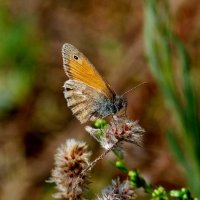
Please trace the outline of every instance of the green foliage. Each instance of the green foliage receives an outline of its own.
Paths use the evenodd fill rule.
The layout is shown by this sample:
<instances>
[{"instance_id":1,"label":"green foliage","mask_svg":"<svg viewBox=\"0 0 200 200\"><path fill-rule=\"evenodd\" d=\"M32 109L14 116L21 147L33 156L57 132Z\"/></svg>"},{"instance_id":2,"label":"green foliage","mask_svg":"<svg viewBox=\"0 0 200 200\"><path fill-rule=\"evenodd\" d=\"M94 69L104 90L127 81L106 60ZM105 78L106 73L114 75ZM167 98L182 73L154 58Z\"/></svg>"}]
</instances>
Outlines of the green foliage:
<instances>
[{"instance_id":1,"label":"green foliage","mask_svg":"<svg viewBox=\"0 0 200 200\"><path fill-rule=\"evenodd\" d=\"M147 183L145 179L141 176L138 170L129 170L125 163L121 160L117 160L115 164L115 167L119 169L120 171L124 173L128 176L131 183L132 187L136 189L141 188L143 188L145 193L149 194L151 196L151 200L167 200L172 198L182 200L198 200L198 198L193 198L190 190L185 188L181 188L180 190L172 190L168 192L166 190L163 186L160 186L155 188L150 184Z\"/></svg>"},{"instance_id":2,"label":"green foliage","mask_svg":"<svg viewBox=\"0 0 200 200\"><path fill-rule=\"evenodd\" d=\"M189 190L190 189L183 188L180 190L171 190L169 194L170 194L171 197L175 197L181 200L192 200L193 199ZM199 198L193 198L197 200Z\"/></svg>"},{"instance_id":3,"label":"green foliage","mask_svg":"<svg viewBox=\"0 0 200 200\"><path fill-rule=\"evenodd\" d=\"M0 5L0 37L1 41L0 52L0 107L0 116L19 105L24 101L31 90L35 76L35 68L37 67L40 49L41 46L39 42L34 39L36 32L33 27L34 27L34 22L29 20L20 19L20 17L8 14L10 13L6 6ZM15 18L15 20L12 19Z\"/></svg>"},{"instance_id":4,"label":"green foliage","mask_svg":"<svg viewBox=\"0 0 200 200\"><path fill-rule=\"evenodd\" d=\"M157 187L159 188L154 189L154 191L152 193L152 198L150 199L155 200L168 200L167 192L165 190L162 186Z\"/></svg>"},{"instance_id":5,"label":"green foliage","mask_svg":"<svg viewBox=\"0 0 200 200\"><path fill-rule=\"evenodd\" d=\"M200 127L196 97L190 70L190 60L185 48L181 41L173 33L170 26L170 20L167 1L149 0L145 0L145 27L144 31L146 51L151 70L157 81L164 96L164 99L171 110L172 114L171 116L175 116L176 128L174 131L170 130L168 136L168 141L175 156L182 166L184 167L186 176L189 184L193 192L198 196L200 196L200 156ZM177 83L175 79L174 63L173 60L175 55L178 62L178 71L182 80Z\"/></svg>"}]
</instances>

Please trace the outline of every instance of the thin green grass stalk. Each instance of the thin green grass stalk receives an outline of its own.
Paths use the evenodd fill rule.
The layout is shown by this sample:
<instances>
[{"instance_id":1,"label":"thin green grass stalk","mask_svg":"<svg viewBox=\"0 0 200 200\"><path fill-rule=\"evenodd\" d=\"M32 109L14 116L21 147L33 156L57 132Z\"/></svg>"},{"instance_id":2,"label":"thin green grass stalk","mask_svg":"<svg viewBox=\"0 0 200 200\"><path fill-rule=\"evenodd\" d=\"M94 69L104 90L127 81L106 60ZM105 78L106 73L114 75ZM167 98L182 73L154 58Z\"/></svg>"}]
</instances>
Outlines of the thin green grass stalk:
<instances>
[{"instance_id":1,"label":"thin green grass stalk","mask_svg":"<svg viewBox=\"0 0 200 200\"><path fill-rule=\"evenodd\" d=\"M152 72L158 83L163 94L164 98L176 120L176 129L170 132L168 136L168 140L173 152L177 159L185 169L185 173L189 184L196 196L200 196L200 143L200 122L198 114L197 103L194 87L192 81L190 70L190 60L185 48L181 41L174 34L171 30L169 12L168 1L164 0L163 1L155 0L145 0L145 18L144 33L146 52ZM179 84L183 95L183 99L181 99L175 79L174 68L173 64L174 54L179 58L179 64L182 80ZM180 140L183 144L180 145Z\"/></svg>"}]
</instances>

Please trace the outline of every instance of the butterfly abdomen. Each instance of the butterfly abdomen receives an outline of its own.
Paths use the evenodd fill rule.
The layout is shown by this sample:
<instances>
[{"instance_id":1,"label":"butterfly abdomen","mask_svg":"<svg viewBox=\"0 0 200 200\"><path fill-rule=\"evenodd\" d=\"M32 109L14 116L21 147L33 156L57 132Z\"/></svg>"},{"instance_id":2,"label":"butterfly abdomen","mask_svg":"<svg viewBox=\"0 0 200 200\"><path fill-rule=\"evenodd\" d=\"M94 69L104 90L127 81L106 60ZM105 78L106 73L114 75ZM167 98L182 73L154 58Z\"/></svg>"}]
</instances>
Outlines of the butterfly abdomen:
<instances>
[{"instance_id":1,"label":"butterfly abdomen","mask_svg":"<svg viewBox=\"0 0 200 200\"><path fill-rule=\"evenodd\" d=\"M98 108L97 112L101 119L102 118L106 117L112 114L114 114L114 106L112 102L113 101L111 101L108 99L104 97L105 98L101 98L99 102L98 100L97 106Z\"/></svg>"}]
</instances>

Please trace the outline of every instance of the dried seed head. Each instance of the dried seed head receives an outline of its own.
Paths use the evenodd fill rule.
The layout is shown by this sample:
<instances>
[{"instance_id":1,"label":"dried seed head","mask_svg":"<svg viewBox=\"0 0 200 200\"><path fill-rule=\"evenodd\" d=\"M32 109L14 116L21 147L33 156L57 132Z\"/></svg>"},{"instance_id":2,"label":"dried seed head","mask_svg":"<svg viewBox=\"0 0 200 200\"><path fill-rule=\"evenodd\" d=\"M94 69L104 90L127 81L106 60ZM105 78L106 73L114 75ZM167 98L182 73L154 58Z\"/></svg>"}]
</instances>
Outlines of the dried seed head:
<instances>
[{"instance_id":1,"label":"dried seed head","mask_svg":"<svg viewBox=\"0 0 200 200\"><path fill-rule=\"evenodd\" d=\"M137 121L133 121L125 117L123 117L113 116L113 120L111 121L110 125L108 125L106 129L101 130L101 137L99 137L99 133L100 129L96 129L87 125L86 130L88 132L96 139L100 142L103 148L108 149L115 143L119 140L122 141L124 141L136 144L140 146L141 146L142 142L142 137L145 131L144 130L138 123ZM120 142L119 145L121 144Z\"/></svg>"},{"instance_id":2,"label":"dried seed head","mask_svg":"<svg viewBox=\"0 0 200 200\"><path fill-rule=\"evenodd\" d=\"M102 191L102 196L97 198L99 199L97 200L130 200L135 199L136 195L135 196L135 192L131 186L129 181L127 180L120 182L119 177L117 180L113 180L112 183L113 184L109 186Z\"/></svg>"},{"instance_id":3,"label":"dried seed head","mask_svg":"<svg viewBox=\"0 0 200 200\"><path fill-rule=\"evenodd\" d=\"M88 166L89 162L89 158L91 154L92 153L88 152L86 144L84 142L80 142L73 139L69 140L67 140L65 144L60 146L57 150L57 152L55 155L55 166L53 170L52 171L52 176L49 182L55 182L56 186L56 187L59 192L54 195L55 198L70 199L83 199L83 193L85 189L87 189L88 184L89 182L89 178L87 174L82 177L79 177L80 173Z\"/></svg>"}]
</instances>

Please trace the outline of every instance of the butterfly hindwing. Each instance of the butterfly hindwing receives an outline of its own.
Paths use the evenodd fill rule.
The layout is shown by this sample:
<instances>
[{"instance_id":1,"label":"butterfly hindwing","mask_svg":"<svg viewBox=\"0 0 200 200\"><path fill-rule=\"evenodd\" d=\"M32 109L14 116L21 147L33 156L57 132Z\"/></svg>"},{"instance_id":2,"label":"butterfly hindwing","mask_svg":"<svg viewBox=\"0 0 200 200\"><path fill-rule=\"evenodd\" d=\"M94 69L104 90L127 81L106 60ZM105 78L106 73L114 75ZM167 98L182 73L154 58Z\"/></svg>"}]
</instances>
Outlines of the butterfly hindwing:
<instances>
[{"instance_id":1,"label":"butterfly hindwing","mask_svg":"<svg viewBox=\"0 0 200 200\"><path fill-rule=\"evenodd\" d=\"M102 105L106 105L107 104L103 102L111 102L107 98L97 91L90 87L78 81L74 80L67 80L64 85L65 90L64 91L65 99L66 97L68 107L72 110L72 112L78 119L81 123L85 123L89 120L94 120L97 118L106 117L103 115L107 115L107 108Z\"/></svg>"}]
</instances>

